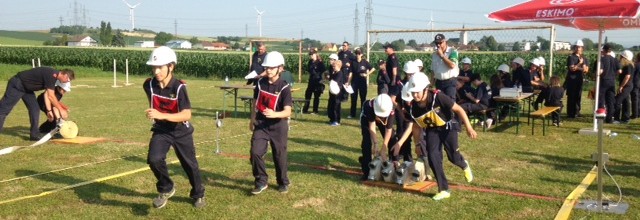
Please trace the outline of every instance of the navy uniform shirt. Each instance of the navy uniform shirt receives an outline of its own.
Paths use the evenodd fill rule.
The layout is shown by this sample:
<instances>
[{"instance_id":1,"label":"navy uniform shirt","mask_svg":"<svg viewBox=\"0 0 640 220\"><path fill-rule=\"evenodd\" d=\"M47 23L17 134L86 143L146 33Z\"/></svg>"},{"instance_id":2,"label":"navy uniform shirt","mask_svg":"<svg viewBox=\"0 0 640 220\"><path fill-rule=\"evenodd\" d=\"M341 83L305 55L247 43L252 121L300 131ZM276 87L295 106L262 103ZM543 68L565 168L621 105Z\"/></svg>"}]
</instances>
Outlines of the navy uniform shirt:
<instances>
[{"instance_id":1,"label":"navy uniform shirt","mask_svg":"<svg viewBox=\"0 0 640 220\"><path fill-rule=\"evenodd\" d=\"M620 68L619 63L617 59L609 55L606 55L601 57L601 68L603 71L602 75L600 75L601 80L614 82L618 71Z\"/></svg>"},{"instance_id":2,"label":"navy uniform shirt","mask_svg":"<svg viewBox=\"0 0 640 220\"><path fill-rule=\"evenodd\" d=\"M322 80L322 75L326 70L326 69L323 62L322 61L318 61L314 62L313 60L309 60L308 66L310 75L309 78L309 83L312 84L320 84Z\"/></svg>"},{"instance_id":3,"label":"navy uniform shirt","mask_svg":"<svg viewBox=\"0 0 640 220\"><path fill-rule=\"evenodd\" d=\"M386 70L391 81L390 85L393 86L400 80L400 75L401 69L399 66L399 62L395 53L388 55L386 63ZM393 68L397 68L397 74L395 78L393 78Z\"/></svg>"},{"instance_id":4,"label":"navy uniform shirt","mask_svg":"<svg viewBox=\"0 0 640 220\"><path fill-rule=\"evenodd\" d=\"M637 65L640 65L640 62L636 62L638 63L635 63L636 69L635 67L634 73L631 80L632 80L633 84L636 88L640 88L640 66Z\"/></svg>"},{"instance_id":5,"label":"navy uniform shirt","mask_svg":"<svg viewBox=\"0 0 640 220\"><path fill-rule=\"evenodd\" d=\"M350 65L357 60L354 54L349 50L345 51L339 51L338 54L339 59L341 60L343 64L343 68L350 68L346 66L348 62Z\"/></svg>"},{"instance_id":6,"label":"navy uniform shirt","mask_svg":"<svg viewBox=\"0 0 640 220\"><path fill-rule=\"evenodd\" d=\"M375 121L377 127L383 126L386 129L393 129L393 128L395 124L395 111L392 110L390 115L389 116L389 117L384 118L378 117L375 115L374 108L374 99L370 99L365 101L362 106L362 112L361 117L363 117L366 121L370 123Z\"/></svg>"},{"instance_id":7,"label":"navy uniform shirt","mask_svg":"<svg viewBox=\"0 0 640 220\"><path fill-rule=\"evenodd\" d=\"M411 104L410 115L411 113L412 118L417 118L436 108L440 108L438 114L445 122L454 120L454 113L452 109L455 103L453 99L442 92L438 92L439 94L435 95L435 91L428 90L429 96L426 101L426 106L422 107L414 100ZM434 101L434 94L436 99L434 103Z\"/></svg>"},{"instance_id":8,"label":"navy uniform shirt","mask_svg":"<svg viewBox=\"0 0 640 220\"><path fill-rule=\"evenodd\" d=\"M548 96L545 101L545 106L550 106L561 107L563 106L562 102L562 98L564 95L564 91L563 87L557 86L552 86L554 87L550 87Z\"/></svg>"},{"instance_id":9,"label":"navy uniform shirt","mask_svg":"<svg viewBox=\"0 0 640 220\"><path fill-rule=\"evenodd\" d=\"M273 84L269 83L269 79L265 77L259 80L257 84L258 84L254 89L254 100L258 100L258 97L261 90L265 92L273 94L278 96L275 106L274 111L283 111L285 106L293 106L292 101L292 97L290 88L289 84L280 77ZM281 121L286 121L286 118L267 118L263 115L261 111L256 111L256 127L259 128L262 126L266 126L275 124ZM255 104L258 105L258 103Z\"/></svg>"},{"instance_id":10,"label":"navy uniform shirt","mask_svg":"<svg viewBox=\"0 0 640 220\"><path fill-rule=\"evenodd\" d=\"M625 86L626 87L631 86L633 78L631 77L634 71L634 67L632 65L628 65L623 67L622 68L622 73L618 75L618 78L619 86L622 86L623 81L624 83L624 79L628 74L631 78L630 79Z\"/></svg>"},{"instance_id":11,"label":"navy uniform shirt","mask_svg":"<svg viewBox=\"0 0 640 220\"><path fill-rule=\"evenodd\" d=\"M526 70L521 66L518 67L518 68L514 70L513 80L516 85L521 85L521 87L530 87L532 86L531 81L531 75L528 70Z\"/></svg>"},{"instance_id":12,"label":"navy uniform shirt","mask_svg":"<svg viewBox=\"0 0 640 220\"><path fill-rule=\"evenodd\" d=\"M569 79L576 80L582 80L583 78L583 71L581 70L571 71L570 66L577 65L580 61L578 56L575 53L570 55L567 59L567 67L568 71L567 76ZM583 67L587 67L589 64L587 58L583 56Z\"/></svg>"},{"instance_id":13,"label":"navy uniform shirt","mask_svg":"<svg viewBox=\"0 0 640 220\"><path fill-rule=\"evenodd\" d=\"M22 81L24 88L28 91L37 91L47 89L55 90L55 85L56 79L53 75L60 72L49 67L37 67L32 69L19 72L16 76Z\"/></svg>"},{"instance_id":14,"label":"navy uniform shirt","mask_svg":"<svg viewBox=\"0 0 640 220\"><path fill-rule=\"evenodd\" d=\"M467 70L469 71L465 71L462 69L459 70L459 74L458 76L466 77L471 78L474 74L472 70L472 69ZM464 87L470 88L471 86L471 82L470 80L464 83Z\"/></svg>"},{"instance_id":15,"label":"navy uniform shirt","mask_svg":"<svg viewBox=\"0 0 640 220\"><path fill-rule=\"evenodd\" d=\"M161 89L159 81L154 77L146 80L143 84L143 88L153 109L163 113L170 113L174 114L186 109L192 109L186 88L186 83L173 77L165 87ZM175 131L188 134L193 132L193 127L187 122L171 122L171 121L155 119L152 131L157 132L171 132Z\"/></svg>"},{"instance_id":16,"label":"navy uniform shirt","mask_svg":"<svg viewBox=\"0 0 640 220\"><path fill-rule=\"evenodd\" d=\"M39 105L41 111L47 113L46 104L44 99L46 95L45 96L45 92L43 92L37 97L37 101ZM59 91L58 88L55 88L54 91L55 91L55 95L58 101L60 101L63 96Z\"/></svg>"},{"instance_id":17,"label":"navy uniform shirt","mask_svg":"<svg viewBox=\"0 0 640 220\"><path fill-rule=\"evenodd\" d=\"M266 52L263 54L259 54L259 52L257 50L252 56L252 61L250 69L250 71L255 71L258 75L264 72L264 68L262 65L263 62L267 54Z\"/></svg>"},{"instance_id":18,"label":"navy uniform shirt","mask_svg":"<svg viewBox=\"0 0 640 220\"><path fill-rule=\"evenodd\" d=\"M372 69L372 67L369 62L363 59L359 62L357 60L352 63L352 67L353 79L358 78L365 79L365 77L363 77L359 74L365 74Z\"/></svg>"}]
</instances>

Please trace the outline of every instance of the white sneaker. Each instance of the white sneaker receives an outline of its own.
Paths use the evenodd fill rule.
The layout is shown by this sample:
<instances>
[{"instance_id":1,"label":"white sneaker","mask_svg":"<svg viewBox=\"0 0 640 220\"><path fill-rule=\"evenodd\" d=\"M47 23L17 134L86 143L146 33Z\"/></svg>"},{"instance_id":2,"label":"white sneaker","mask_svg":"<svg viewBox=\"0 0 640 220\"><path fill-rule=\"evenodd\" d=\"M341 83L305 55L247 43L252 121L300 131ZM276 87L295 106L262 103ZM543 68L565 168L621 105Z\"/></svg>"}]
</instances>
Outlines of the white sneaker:
<instances>
[{"instance_id":1,"label":"white sneaker","mask_svg":"<svg viewBox=\"0 0 640 220\"><path fill-rule=\"evenodd\" d=\"M486 120L485 125L486 123L486 128L489 129L491 128L493 121L494 120L490 118Z\"/></svg>"}]
</instances>

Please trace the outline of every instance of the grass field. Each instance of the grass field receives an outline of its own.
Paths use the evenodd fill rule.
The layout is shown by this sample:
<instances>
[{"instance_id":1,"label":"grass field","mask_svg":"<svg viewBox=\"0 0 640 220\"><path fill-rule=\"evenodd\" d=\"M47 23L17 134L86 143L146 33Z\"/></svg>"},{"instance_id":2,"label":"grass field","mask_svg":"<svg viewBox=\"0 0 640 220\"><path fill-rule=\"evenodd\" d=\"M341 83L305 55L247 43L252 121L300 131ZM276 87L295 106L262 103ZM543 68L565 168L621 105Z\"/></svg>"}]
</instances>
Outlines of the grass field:
<instances>
[{"instance_id":1,"label":"grass field","mask_svg":"<svg viewBox=\"0 0 640 220\"><path fill-rule=\"evenodd\" d=\"M562 128L552 127L543 138L539 124L535 135L530 135L530 126L523 122L519 136L515 134L515 127L502 124L484 133L480 130L478 140L471 140L462 133L460 138L461 152L470 162L476 176L472 184L465 183L462 170L445 161L446 175L454 187L450 199L434 203L430 198L437 190L432 188L423 193L412 193L362 185L357 176L339 170L359 170L357 159L360 153L360 134L358 120L346 119L347 103L343 104L343 124L338 127L330 127L324 112L328 95L323 95L321 115L305 115L292 121L289 142L290 177L292 184L288 195L276 192L273 163L268 162L269 190L257 196L249 196L253 183L249 161L241 156L248 156L250 136L246 112L237 117L224 119L220 142L221 150L229 156L215 154L216 144L215 112L223 110L222 91L216 87L224 82L200 79L186 79L193 109L194 136L206 189L207 206L200 211L192 207L188 194L190 186L179 164L168 165L178 191L164 209L154 209L150 201L156 196L155 179L149 169L95 183L74 187L69 186L146 167L146 156L150 125L143 112L148 104L141 86L142 77L132 77L133 86L112 88L111 73L76 66L77 79L71 92L62 101L71 107L71 117L79 126L81 136L108 138L105 142L83 145L46 144L40 147L0 156L0 219L186 219L482 219L552 219L558 211L565 197L576 187L594 165L589 156L596 150L596 137L577 135L576 130L591 126L591 118L564 120ZM604 139L605 148L611 158L608 169L622 188L623 201L629 203L631 208L626 215L602 214L573 210L572 219L640 219L640 142L631 138L631 134L640 134L640 120L627 125L606 125L619 136ZM28 145L28 118L24 104L18 104L7 118L4 130L0 135L0 146ZM7 80L17 72L30 66L0 65L0 93L4 93ZM614 183L607 177L605 181L605 195L615 202L618 196ZM524 197L502 194L495 191L540 195L548 199ZM581 198L596 199L595 182ZM302 89L293 94L302 98L305 85L295 84ZM583 113L592 107L585 97ZM31 195L40 195L12 202L6 201ZM250 95L250 90L240 90L240 95ZM374 88L370 86L369 97L373 97ZM167 161L177 158L171 152ZM124 76L119 75L119 84L123 84ZM10 179L29 175L33 176L16 180ZM329 169L314 169L311 165ZM233 84L245 83L234 80Z\"/></svg>"}]
</instances>

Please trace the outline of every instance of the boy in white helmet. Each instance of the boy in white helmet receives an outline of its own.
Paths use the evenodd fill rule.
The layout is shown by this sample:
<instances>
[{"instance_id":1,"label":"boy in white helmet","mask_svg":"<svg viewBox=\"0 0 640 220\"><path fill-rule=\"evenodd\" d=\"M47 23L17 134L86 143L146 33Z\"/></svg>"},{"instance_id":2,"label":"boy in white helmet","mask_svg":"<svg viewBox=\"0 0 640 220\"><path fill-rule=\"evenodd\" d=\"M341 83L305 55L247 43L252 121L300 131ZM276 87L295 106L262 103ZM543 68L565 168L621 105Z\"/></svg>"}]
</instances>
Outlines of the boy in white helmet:
<instances>
[{"instance_id":1,"label":"boy in white helmet","mask_svg":"<svg viewBox=\"0 0 640 220\"><path fill-rule=\"evenodd\" d=\"M153 78L148 78L142 85L151 106L145 110L146 117L154 122L151 129L153 133L149 145L147 163L157 179L156 188L160 195L152 201L155 208L161 208L165 206L169 198L176 193L174 184L169 175L165 159L168 151L172 145L183 168L187 175L192 188L189 196L194 200L193 205L197 208L201 208L206 204L204 200L204 191L193 140L194 127L190 124L191 114L191 106L187 91L185 82L175 78L173 73L176 67L177 59L175 52L170 48L164 46L155 48L146 64L152 67Z\"/></svg>"},{"instance_id":2,"label":"boy in white helmet","mask_svg":"<svg viewBox=\"0 0 640 220\"><path fill-rule=\"evenodd\" d=\"M465 177L468 183L473 180L473 175L469 164L460 153L458 146L458 132L461 130L460 123L464 124L467 134L470 138L475 139L477 135L470 123L464 110L450 97L438 90L432 91L427 88L428 84L428 77L421 73L416 73L409 81L410 88L408 90L412 93L413 99L410 110L410 114L415 123L414 129L425 132L426 148L429 164L438 184L438 193L432 197L436 201L451 197L450 195L448 184L444 171L442 161L442 153L443 145L449 161L464 170ZM419 134L417 131L413 134ZM461 122L457 122L458 118Z\"/></svg>"},{"instance_id":3,"label":"boy in white helmet","mask_svg":"<svg viewBox=\"0 0 640 220\"><path fill-rule=\"evenodd\" d=\"M396 120L393 103L391 97L387 94L379 94L376 98L364 101L360 117L360 123L362 138L361 147L362 155L359 159L363 174L360 180L366 180L369 175L370 169L368 165L372 161L372 157L379 156L381 157L382 161L387 161L388 149L388 145L394 145L396 141L396 137L394 133L394 128ZM379 144L376 132L376 129L380 131L383 138L382 145L382 149L378 149Z\"/></svg>"},{"instance_id":4,"label":"boy in white helmet","mask_svg":"<svg viewBox=\"0 0 640 220\"><path fill-rule=\"evenodd\" d=\"M563 87L564 87L566 91L567 101L567 109L566 107L567 118L575 118L580 116L582 92L583 88L583 81L584 75L588 73L589 69L589 62L587 58L583 54L584 45L582 40L577 40L572 47L573 53L567 57L566 64L568 70L565 78Z\"/></svg>"},{"instance_id":5,"label":"boy in white helmet","mask_svg":"<svg viewBox=\"0 0 640 220\"><path fill-rule=\"evenodd\" d=\"M287 193L289 189L288 169L287 160L288 118L291 114L292 104L292 99L290 87L280 76L284 67L284 58L281 53L274 51L267 54L262 64L265 68L266 76L259 80L254 90L255 107L251 112L250 129L253 133L251 140L250 161L252 165L252 172L255 179L255 187L251 191L252 194L257 195L264 191L268 186L268 178L264 159L270 142L275 166L276 176L278 187L278 191L282 193Z\"/></svg>"},{"instance_id":6,"label":"boy in white helmet","mask_svg":"<svg viewBox=\"0 0 640 220\"><path fill-rule=\"evenodd\" d=\"M53 115L53 118L42 123L39 128L40 133L47 133L55 128L59 119L62 119L59 109L52 105L48 98L45 98L46 93L43 92L37 97L37 101L40 107L40 110L46 114L52 111ZM71 82L63 83L59 82L61 81L56 81L55 86L54 93L55 91L55 96L62 108L69 109L66 105L61 102L63 95L71 90Z\"/></svg>"}]
</instances>

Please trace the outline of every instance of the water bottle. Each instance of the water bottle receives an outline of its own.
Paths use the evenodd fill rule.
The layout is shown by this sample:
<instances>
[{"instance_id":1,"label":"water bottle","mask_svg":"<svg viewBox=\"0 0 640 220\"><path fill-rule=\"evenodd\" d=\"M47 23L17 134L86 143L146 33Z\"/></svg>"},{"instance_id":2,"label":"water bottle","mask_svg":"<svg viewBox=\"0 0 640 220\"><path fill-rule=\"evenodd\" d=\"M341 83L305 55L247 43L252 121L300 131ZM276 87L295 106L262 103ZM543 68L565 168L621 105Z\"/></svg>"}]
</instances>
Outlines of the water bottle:
<instances>
[{"instance_id":1,"label":"water bottle","mask_svg":"<svg viewBox=\"0 0 640 220\"><path fill-rule=\"evenodd\" d=\"M228 86L229 84L229 80L228 76L225 76L225 85Z\"/></svg>"}]
</instances>

